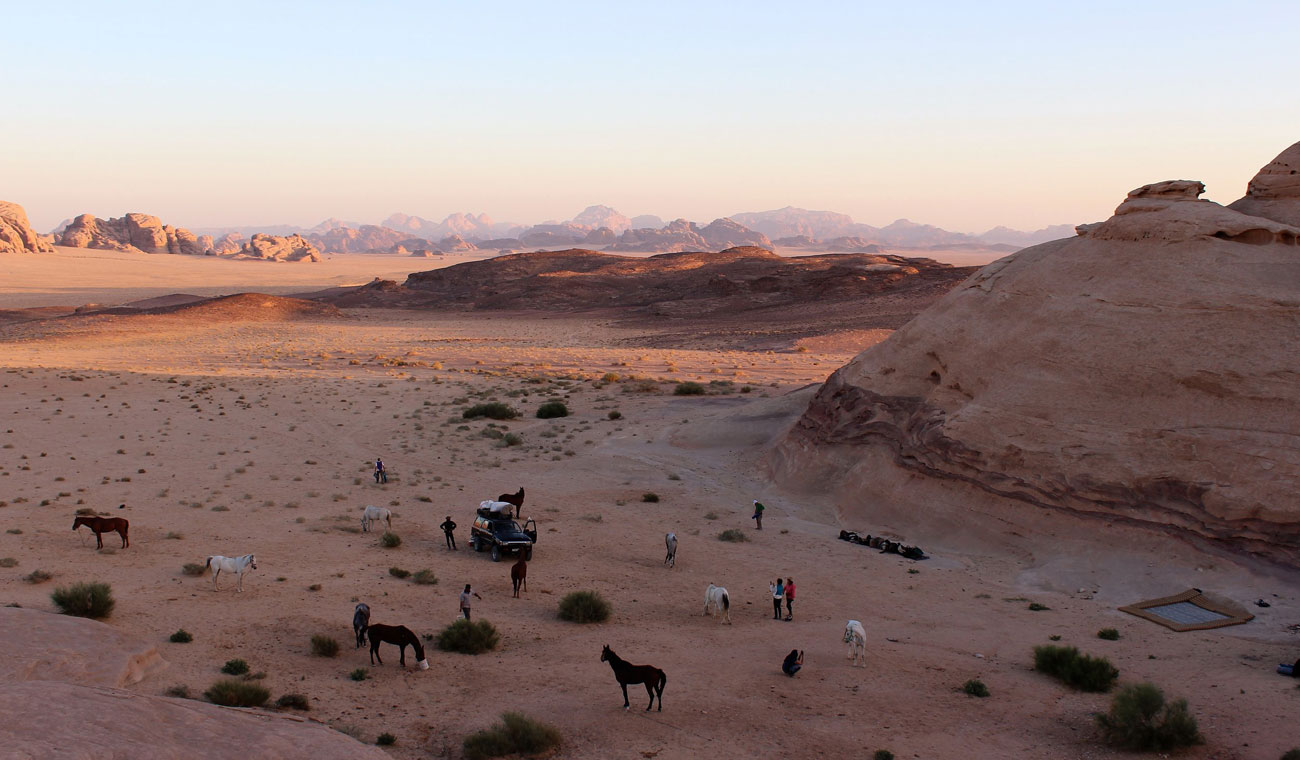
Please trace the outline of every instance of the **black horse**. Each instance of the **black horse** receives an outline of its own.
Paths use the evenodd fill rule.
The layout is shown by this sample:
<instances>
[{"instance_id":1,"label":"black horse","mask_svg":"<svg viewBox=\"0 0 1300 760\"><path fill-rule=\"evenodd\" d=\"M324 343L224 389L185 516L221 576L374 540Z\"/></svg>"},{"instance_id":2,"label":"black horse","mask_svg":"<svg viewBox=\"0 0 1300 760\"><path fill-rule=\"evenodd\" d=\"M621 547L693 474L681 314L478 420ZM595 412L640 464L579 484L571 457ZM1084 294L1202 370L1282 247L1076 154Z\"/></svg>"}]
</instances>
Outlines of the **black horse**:
<instances>
[{"instance_id":1,"label":"black horse","mask_svg":"<svg viewBox=\"0 0 1300 760\"><path fill-rule=\"evenodd\" d=\"M356 636L356 649L365 644L366 631L369 626L370 614L370 609L366 603L358 603L355 608L353 623L354 632Z\"/></svg>"},{"instance_id":2,"label":"black horse","mask_svg":"<svg viewBox=\"0 0 1300 760\"><path fill-rule=\"evenodd\" d=\"M497 502L506 502L512 504L516 507L516 512L521 509L525 496L524 488L520 487L516 494L502 494L497 497Z\"/></svg>"},{"instance_id":3,"label":"black horse","mask_svg":"<svg viewBox=\"0 0 1300 760\"><path fill-rule=\"evenodd\" d=\"M412 646L416 657L422 669L427 668L427 663L424 649L416 635L410 630L403 626L392 626L380 624L374 624L365 629L370 641L370 654L372 666L378 659L378 664L383 664L378 652L380 644L384 642L400 646L400 664L405 666L405 650L408 645Z\"/></svg>"},{"instance_id":4,"label":"black horse","mask_svg":"<svg viewBox=\"0 0 1300 760\"><path fill-rule=\"evenodd\" d=\"M608 661L622 689L625 700L625 710L630 708L627 691L627 684L645 684L650 701L646 709L647 712L654 706L656 694L659 700L658 710L662 712L662 694L666 681L666 674L661 670L651 665L633 665L620 658L605 644L600 661Z\"/></svg>"}]
</instances>

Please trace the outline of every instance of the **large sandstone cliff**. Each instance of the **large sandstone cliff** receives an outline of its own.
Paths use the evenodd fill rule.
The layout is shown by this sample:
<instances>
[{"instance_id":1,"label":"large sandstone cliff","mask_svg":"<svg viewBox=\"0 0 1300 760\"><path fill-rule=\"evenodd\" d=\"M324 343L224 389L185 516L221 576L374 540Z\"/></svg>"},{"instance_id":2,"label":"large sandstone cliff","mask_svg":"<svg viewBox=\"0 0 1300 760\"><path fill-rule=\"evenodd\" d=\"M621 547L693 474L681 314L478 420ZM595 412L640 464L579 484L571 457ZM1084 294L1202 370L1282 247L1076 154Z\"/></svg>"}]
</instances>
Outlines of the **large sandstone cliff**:
<instances>
[{"instance_id":1,"label":"large sandstone cliff","mask_svg":"<svg viewBox=\"0 0 1300 760\"><path fill-rule=\"evenodd\" d=\"M30 225L23 207L14 203L0 201L0 253L49 253L54 251L52 245L33 230Z\"/></svg>"},{"instance_id":2,"label":"large sandstone cliff","mask_svg":"<svg viewBox=\"0 0 1300 760\"><path fill-rule=\"evenodd\" d=\"M1031 247L987 266L890 337L836 372L820 388L803 416L771 454L776 476L834 494L844 519L866 526L877 508L903 519L963 521L964 514L927 514L937 508L908 493L925 492L920 486L945 481L1010 505L1025 503L1153 526L1287 564L1300 566L1300 347L1300 194L1292 170L1300 156L1300 143L1261 171L1247 197L1227 207L1197 198L1204 186L1190 181L1163 182L1134 190L1107 222L1080 227L1079 236Z\"/></svg>"},{"instance_id":3,"label":"large sandstone cliff","mask_svg":"<svg viewBox=\"0 0 1300 760\"><path fill-rule=\"evenodd\" d=\"M206 236L202 239L186 229L163 224L158 217L140 213L129 213L120 218L112 219L99 219L90 214L84 214L74 219L62 232L59 242L61 246L143 252L145 253L203 255L211 250L211 238Z\"/></svg>"}]
</instances>

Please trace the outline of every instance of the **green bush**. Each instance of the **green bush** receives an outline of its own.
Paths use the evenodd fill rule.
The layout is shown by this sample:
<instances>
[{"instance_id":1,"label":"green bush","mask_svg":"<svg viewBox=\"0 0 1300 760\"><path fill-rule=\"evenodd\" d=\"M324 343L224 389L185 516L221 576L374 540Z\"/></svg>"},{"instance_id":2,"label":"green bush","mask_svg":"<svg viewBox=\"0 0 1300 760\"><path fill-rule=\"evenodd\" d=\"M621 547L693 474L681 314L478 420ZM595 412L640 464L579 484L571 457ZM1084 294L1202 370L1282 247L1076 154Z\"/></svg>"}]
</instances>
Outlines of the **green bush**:
<instances>
[{"instance_id":1,"label":"green bush","mask_svg":"<svg viewBox=\"0 0 1300 760\"><path fill-rule=\"evenodd\" d=\"M201 576L207 569L204 565L196 563L186 563L182 568L182 574L189 576Z\"/></svg>"},{"instance_id":2,"label":"green bush","mask_svg":"<svg viewBox=\"0 0 1300 760\"><path fill-rule=\"evenodd\" d=\"M378 736L375 743L380 746L391 746L396 744L396 737L392 734L386 732Z\"/></svg>"},{"instance_id":3,"label":"green bush","mask_svg":"<svg viewBox=\"0 0 1300 760\"><path fill-rule=\"evenodd\" d=\"M1186 700L1182 699L1167 704L1161 690L1150 682L1124 686L1114 697L1108 713L1098 715L1096 719L1108 744L1119 748L1138 751L1165 751L1202 743L1203 739L1199 732L1195 718L1189 712Z\"/></svg>"},{"instance_id":4,"label":"green bush","mask_svg":"<svg viewBox=\"0 0 1300 760\"><path fill-rule=\"evenodd\" d=\"M728 529L721 532L718 536L719 540L727 542L747 542L748 538L742 530L736 529Z\"/></svg>"},{"instance_id":5,"label":"green bush","mask_svg":"<svg viewBox=\"0 0 1300 760\"><path fill-rule=\"evenodd\" d=\"M404 579L410 576L410 572L404 569L396 567L390 567L388 572L392 576L400 579Z\"/></svg>"},{"instance_id":6,"label":"green bush","mask_svg":"<svg viewBox=\"0 0 1300 760\"><path fill-rule=\"evenodd\" d=\"M11 568L17 566L18 562L15 558L9 557L0 558L0 568Z\"/></svg>"},{"instance_id":7,"label":"green bush","mask_svg":"<svg viewBox=\"0 0 1300 760\"><path fill-rule=\"evenodd\" d=\"M49 580L54 576L51 573L38 569L23 577L23 580L31 584L37 584L45 582Z\"/></svg>"},{"instance_id":8,"label":"green bush","mask_svg":"<svg viewBox=\"0 0 1300 760\"><path fill-rule=\"evenodd\" d=\"M438 583L438 579L432 570L428 569L423 569L414 573L412 579L413 583L420 585L434 585Z\"/></svg>"},{"instance_id":9,"label":"green bush","mask_svg":"<svg viewBox=\"0 0 1300 760\"><path fill-rule=\"evenodd\" d=\"M520 713L506 712L501 715L502 722L482 731L470 735L463 741L463 751L466 758L474 760L512 755L536 755L558 746L561 741L561 733L554 727L529 718Z\"/></svg>"},{"instance_id":10,"label":"green bush","mask_svg":"<svg viewBox=\"0 0 1300 760\"><path fill-rule=\"evenodd\" d=\"M50 597L63 614L98 619L106 617L111 613L115 604L109 584L98 582L80 583L67 587L57 587Z\"/></svg>"},{"instance_id":11,"label":"green bush","mask_svg":"<svg viewBox=\"0 0 1300 760\"><path fill-rule=\"evenodd\" d=\"M1116 628L1105 628L1097 632L1097 638L1105 640L1119 640L1120 635Z\"/></svg>"},{"instance_id":12,"label":"green bush","mask_svg":"<svg viewBox=\"0 0 1300 760\"><path fill-rule=\"evenodd\" d=\"M207 699L215 704L236 707L255 707L263 705L270 697L270 691L259 684L248 681L233 679L223 679L214 683L204 694Z\"/></svg>"},{"instance_id":13,"label":"green bush","mask_svg":"<svg viewBox=\"0 0 1300 760\"><path fill-rule=\"evenodd\" d=\"M596 591L577 591L566 595L559 604L559 617L563 620L579 623L598 623L606 621L612 613L611 605Z\"/></svg>"},{"instance_id":14,"label":"green bush","mask_svg":"<svg viewBox=\"0 0 1300 760\"><path fill-rule=\"evenodd\" d=\"M169 641L173 643L191 643L193 639L193 635L183 629L179 629L171 635Z\"/></svg>"},{"instance_id":15,"label":"green bush","mask_svg":"<svg viewBox=\"0 0 1300 760\"><path fill-rule=\"evenodd\" d=\"M990 693L986 685L981 681L977 679L971 679L964 683L961 690L967 695L981 698L988 697Z\"/></svg>"},{"instance_id":16,"label":"green bush","mask_svg":"<svg viewBox=\"0 0 1300 760\"><path fill-rule=\"evenodd\" d=\"M401 539L399 535L390 531L383 533L380 539L381 545L386 548L395 548L401 545Z\"/></svg>"},{"instance_id":17,"label":"green bush","mask_svg":"<svg viewBox=\"0 0 1300 760\"><path fill-rule=\"evenodd\" d=\"M570 414L566 405L562 401L554 400L541 404L536 413L537 417L543 419L566 417Z\"/></svg>"},{"instance_id":18,"label":"green bush","mask_svg":"<svg viewBox=\"0 0 1300 760\"><path fill-rule=\"evenodd\" d=\"M1295 748L1288 751L1281 756L1280 760L1300 760L1300 748Z\"/></svg>"},{"instance_id":19,"label":"green bush","mask_svg":"<svg viewBox=\"0 0 1300 760\"><path fill-rule=\"evenodd\" d=\"M1028 606L1029 611L1041 611L1050 610L1051 608L1045 605L1035 602L1031 602Z\"/></svg>"},{"instance_id":20,"label":"green bush","mask_svg":"<svg viewBox=\"0 0 1300 760\"><path fill-rule=\"evenodd\" d=\"M874 752L872 756L873 760L894 760L894 755L891 751L884 749L879 749Z\"/></svg>"},{"instance_id":21,"label":"green bush","mask_svg":"<svg viewBox=\"0 0 1300 760\"><path fill-rule=\"evenodd\" d=\"M674 390L674 395L704 395L706 391L705 387L700 383L691 381L687 381L678 384Z\"/></svg>"},{"instance_id":22,"label":"green bush","mask_svg":"<svg viewBox=\"0 0 1300 760\"><path fill-rule=\"evenodd\" d=\"M499 643L499 635L493 625L486 620L472 621L462 619L456 621L441 631L436 638L436 644L440 650L476 655L496 648Z\"/></svg>"},{"instance_id":23,"label":"green bush","mask_svg":"<svg viewBox=\"0 0 1300 760\"><path fill-rule=\"evenodd\" d=\"M1096 658L1080 654L1077 648L1051 645L1042 645L1034 648L1035 669L1060 680L1067 685L1079 690L1089 692L1104 692L1111 688L1118 676L1118 670L1104 658Z\"/></svg>"},{"instance_id":24,"label":"green bush","mask_svg":"<svg viewBox=\"0 0 1300 760\"><path fill-rule=\"evenodd\" d=\"M313 656L328 657L334 657L338 654L340 646L338 641L331 637L320 634L316 634L311 637L310 649Z\"/></svg>"},{"instance_id":25,"label":"green bush","mask_svg":"<svg viewBox=\"0 0 1300 760\"><path fill-rule=\"evenodd\" d=\"M520 415L514 408L502 402L488 402L474 405L464 411L461 416L465 419L475 419L485 417L496 420L507 420L516 418Z\"/></svg>"},{"instance_id":26,"label":"green bush","mask_svg":"<svg viewBox=\"0 0 1300 760\"><path fill-rule=\"evenodd\" d=\"M233 659L226 662L221 668L221 672L231 675L243 675L249 673L250 669L248 663L242 659Z\"/></svg>"},{"instance_id":27,"label":"green bush","mask_svg":"<svg viewBox=\"0 0 1300 760\"><path fill-rule=\"evenodd\" d=\"M363 667L354 669L348 676L354 681L364 681L368 676L368 669Z\"/></svg>"},{"instance_id":28,"label":"green bush","mask_svg":"<svg viewBox=\"0 0 1300 760\"><path fill-rule=\"evenodd\" d=\"M175 698L182 698L187 699L191 698L188 686L182 684L169 687L164 693L164 695Z\"/></svg>"},{"instance_id":29,"label":"green bush","mask_svg":"<svg viewBox=\"0 0 1300 760\"><path fill-rule=\"evenodd\" d=\"M660 501L660 497L656 493L652 492L647 492L642 495L641 501L648 503L657 503Z\"/></svg>"},{"instance_id":30,"label":"green bush","mask_svg":"<svg viewBox=\"0 0 1300 760\"><path fill-rule=\"evenodd\" d=\"M616 410L609 411L607 416L609 420L619 420L623 416L620 411Z\"/></svg>"},{"instance_id":31,"label":"green bush","mask_svg":"<svg viewBox=\"0 0 1300 760\"><path fill-rule=\"evenodd\" d=\"M281 709L295 709L307 712L310 708L308 699L305 695L299 694L284 694L275 701L274 706Z\"/></svg>"},{"instance_id":32,"label":"green bush","mask_svg":"<svg viewBox=\"0 0 1300 760\"><path fill-rule=\"evenodd\" d=\"M523 444L523 438L519 434L513 433L507 433L502 437L500 445L509 446L517 446Z\"/></svg>"}]
</instances>

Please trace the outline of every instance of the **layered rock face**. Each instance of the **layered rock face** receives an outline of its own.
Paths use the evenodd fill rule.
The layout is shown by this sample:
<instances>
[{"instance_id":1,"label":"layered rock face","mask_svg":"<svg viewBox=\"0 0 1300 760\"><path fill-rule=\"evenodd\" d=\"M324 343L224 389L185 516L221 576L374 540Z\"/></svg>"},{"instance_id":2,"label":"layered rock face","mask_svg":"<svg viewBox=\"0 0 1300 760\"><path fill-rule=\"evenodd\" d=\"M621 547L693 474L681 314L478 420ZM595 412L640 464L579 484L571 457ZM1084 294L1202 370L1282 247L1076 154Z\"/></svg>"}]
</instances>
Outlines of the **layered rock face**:
<instances>
[{"instance_id":1,"label":"layered rock face","mask_svg":"<svg viewBox=\"0 0 1300 760\"><path fill-rule=\"evenodd\" d=\"M1228 208L1197 198L1204 186L1192 181L1166 181L1134 190L1108 221L1079 228L1079 236L1029 248L990 264L879 345L863 353L830 377L770 459L777 475L792 482L816 476L830 493L843 494L841 515L859 525L880 503L898 503L891 513L927 518L928 503L908 503L908 482L956 481L981 490L1003 506L1021 502L1156 526L1291 565L1300 564L1300 393L1300 228L1290 222L1299 208L1292 171L1300 144L1260 172L1247 196ZM960 524L962 514L936 516Z\"/></svg>"},{"instance_id":2,"label":"layered rock face","mask_svg":"<svg viewBox=\"0 0 1300 760\"><path fill-rule=\"evenodd\" d=\"M259 233L254 235L240 250L235 256L237 258L284 262L310 261L315 262L320 261L320 251L302 236L297 234L285 237Z\"/></svg>"},{"instance_id":3,"label":"layered rock face","mask_svg":"<svg viewBox=\"0 0 1300 760\"><path fill-rule=\"evenodd\" d=\"M84 214L74 219L63 231L59 241L60 246L142 252L146 253L203 255L209 251L195 234L186 229L165 225L155 216L139 213L129 213L120 218L106 220L97 218L90 214Z\"/></svg>"},{"instance_id":4,"label":"layered rock face","mask_svg":"<svg viewBox=\"0 0 1300 760\"><path fill-rule=\"evenodd\" d=\"M53 246L32 229L23 207L13 203L0 201L0 253L53 253Z\"/></svg>"}]
</instances>

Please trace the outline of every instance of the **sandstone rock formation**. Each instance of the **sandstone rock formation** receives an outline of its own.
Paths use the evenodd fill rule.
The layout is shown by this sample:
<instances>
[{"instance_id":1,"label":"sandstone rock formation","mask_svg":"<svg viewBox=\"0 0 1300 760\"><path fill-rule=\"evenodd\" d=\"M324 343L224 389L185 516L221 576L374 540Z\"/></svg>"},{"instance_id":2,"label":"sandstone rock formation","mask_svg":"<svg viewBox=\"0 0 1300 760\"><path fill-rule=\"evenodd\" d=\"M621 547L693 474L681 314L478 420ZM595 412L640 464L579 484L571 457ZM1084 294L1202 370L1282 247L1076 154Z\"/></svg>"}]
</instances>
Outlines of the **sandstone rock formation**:
<instances>
[{"instance_id":1,"label":"sandstone rock formation","mask_svg":"<svg viewBox=\"0 0 1300 760\"><path fill-rule=\"evenodd\" d=\"M676 219L660 229L646 228L626 230L608 250L615 251L671 252L721 250L735 247L754 246L769 249L774 248L767 236L749 229L731 219L720 218L703 227L684 219Z\"/></svg>"},{"instance_id":2,"label":"sandstone rock formation","mask_svg":"<svg viewBox=\"0 0 1300 760\"><path fill-rule=\"evenodd\" d=\"M602 205L595 205L587 208L574 217L571 221L574 225L580 226L590 230L595 230L603 227L608 228L616 234L632 228L632 220L610 207Z\"/></svg>"},{"instance_id":3,"label":"sandstone rock formation","mask_svg":"<svg viewBox=\"0 0 1300 760\"><path fill-rule=\"evenodd\" d=\"M212 245L213 252L218 255L229 255L238 253L243 246L244 242L244 237L242 233L237 232L225 233L220 237L215 239Z\"/></svg>"},{"instance_id":4,"label":"sandstone rock formation","mask_svg":"<svg viewBox=\"0 0 1300 760\"><path fill-rule=\"evenodd\" d=\"M1300 226L1300 141L1284 151L1270 163L1261 169L1248 186L1247 195L1228 206L1232 209L1246 214L1267 218L1293 226Z\"/></svg>"},{"instance_id":5,"label":"sandstone rock formation","mask_svg":"<svg viewBox=\"0 0 1300 760\"><path fill-rule=\"evenodd\" d=\"M46 239L39 235L30 227L24 208L18 204L0 201L0 253L26 252L31 253L53 253L53 247Z\"/></svg>"},{"instance_id":6,"label":"sandstone rock formation","mask_svg":"<svg viewBox=\"0 0 1300 760\"><path fill-rule=\"evenodd\" d=\"M0 607L0 642L4 643L5 657L0 660L0 681L9 684L18 681L66 681L84 685L123 687L136 683L166 666L155 645L137 640L104 623L82 618L55 614L28 609Z\"/></svg>"},{"instance_id":7,"label":"sandstone rock formation","mask_svg":"<svg viewBox=\"0 0 1300 760\"><path fill-rule=\"evenodd\" d=\"M324 231L307 235L305 239L321 251L333 253L359 253L389 251L395 246L402 245L410 249L425 241L421 238L414 238L406 232L375 225L362 225L358 228L343 226L334 226Z\"/></svg>"},{"instance_id":8,"label":"sandstone rock formation","mask_svg":"<svg viewBox=\"0 0 1300 760\"><path fill-rule=\"evenodd\" d=\"M320 261L320 251L302 236L297 234L286 237L257 233L233 256L236 258L286 262L307 261L316 262Z\"/></svg>"},{"instance_id":9,"label":"sandstone rock formation","mask_svg":"<svg viewBox=\"0 0 1300 760\"><path fill-rule=\"evenodd\" d=\"M584 245L609 245L615 243L618 239L615 231L607 227L600 227L593 230L586 235L581 243Z\"/></svg>"},{"instance_id":10,"label":"sandstone rock formation","mask_svg":"<svg viewBox=\"0 0 1300 760\"><path fill-rule=\"evenodd\" d=\"M203 247L198 237L187 229L164 225L158 217L140 213L129 213L120 218L103 220L88 214L79 215L64 229L60 237L59 245L72 247L141 252L155 254L177 254L200 255L207 253L208 249Z\"/></svg>"},{"instance_id":11,"label":"sandstone rock formation","mask_svg":"<svg viewBox=\"0 0 1300 760\"><path fill-rule=\"evenodd\" d=\"M467 241L458 234L452 234L438 241L434 250L441 252L456 252L477 250L477 246Z\"/></svg>"},{"instance_id":12,"label":"sandstone rock formation","mask_svg":"<svg viewBox=\"0 0 1300 760\"><path fill-rule=\"evenodd\" d=\"M798 423L772 452L770 463L778 475L792 483L813 481L838 498L842 515L861 526L885 511L902 521L963 521L962 514L937 514L909 483L944 481L1003 509L1024 503L1138 523L1288 564L1300 565L1300 507L1293 496L1300 482L1300 351L1293 350L1300 321L1300 227L1199 200L1200 182L1170 181L1138 188L1104 224L1082 226L1079 236L1026 249L990 264L886 340L861 354L827 379ZM1289 220L1294 147L1262 171L1239 206Z\"/></svg>"}]
</instances>

